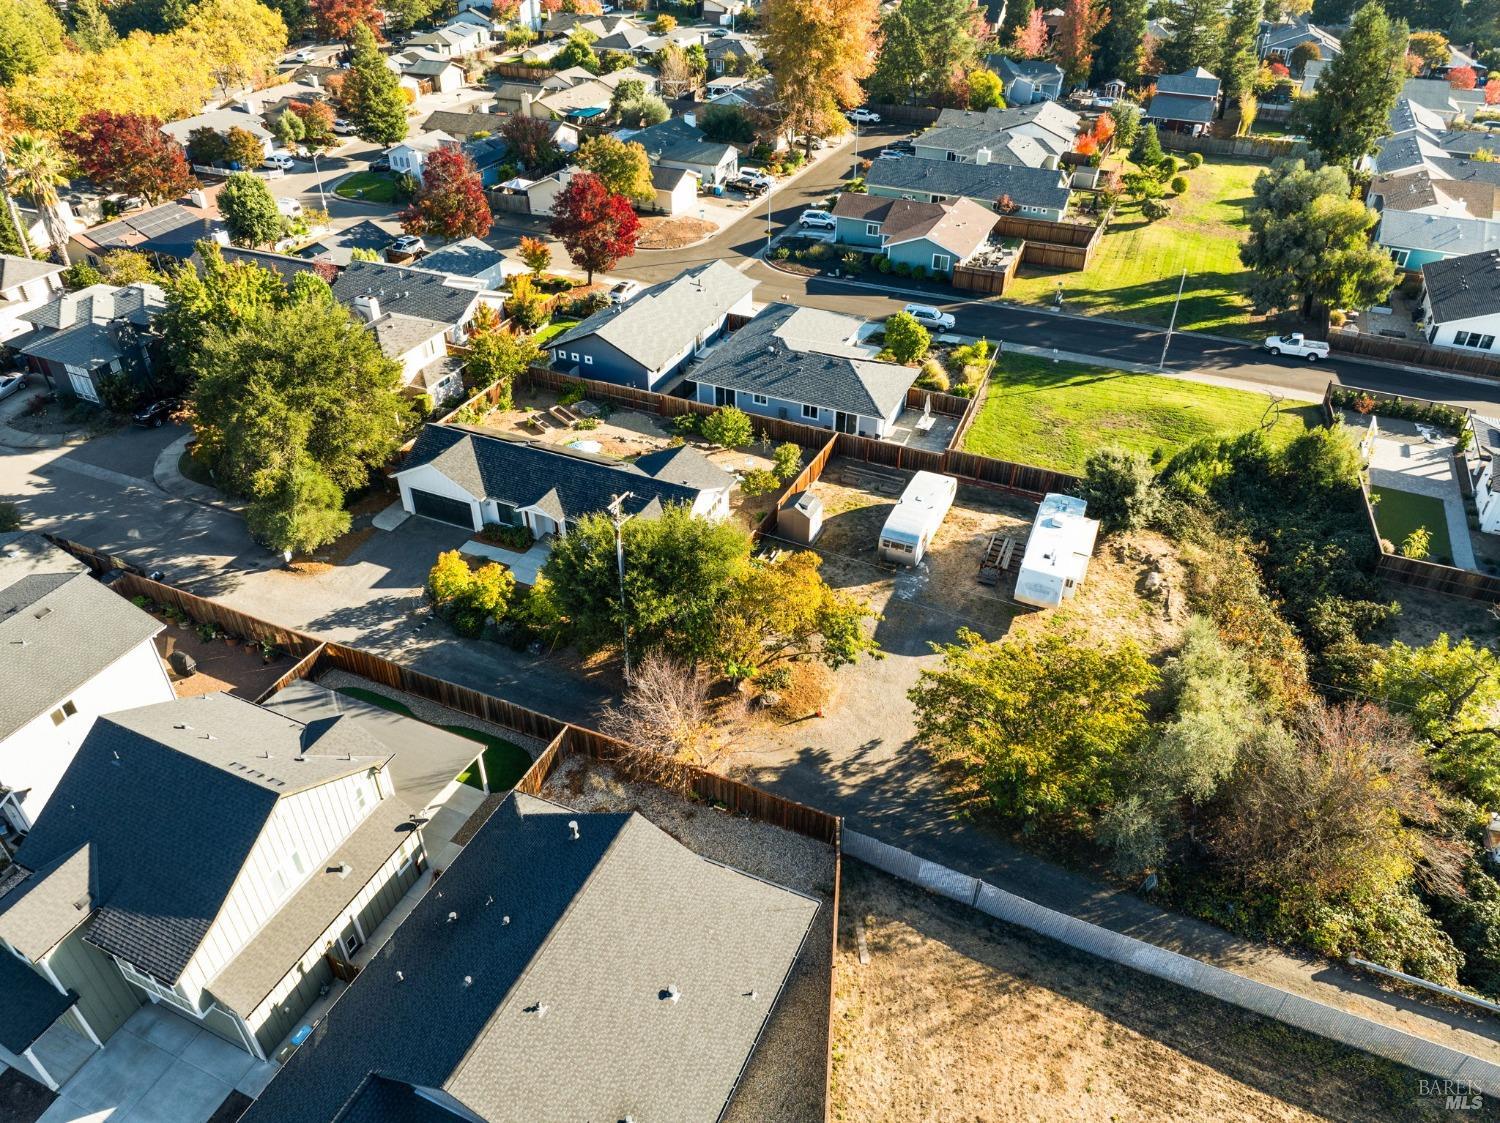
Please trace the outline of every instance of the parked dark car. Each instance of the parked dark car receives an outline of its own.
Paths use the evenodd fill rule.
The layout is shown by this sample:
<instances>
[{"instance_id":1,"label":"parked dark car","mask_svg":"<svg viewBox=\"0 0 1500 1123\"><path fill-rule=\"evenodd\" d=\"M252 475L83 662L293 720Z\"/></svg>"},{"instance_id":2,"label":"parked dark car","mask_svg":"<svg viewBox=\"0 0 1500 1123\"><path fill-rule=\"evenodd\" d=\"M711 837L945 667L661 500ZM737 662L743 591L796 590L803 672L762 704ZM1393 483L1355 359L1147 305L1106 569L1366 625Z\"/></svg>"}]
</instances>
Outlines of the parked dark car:
<instances>
[{"instance_id":1,"label":"parked dark car","mask_svg":"<svg viewBox=\"0 0 1500 1123\"><path fill-rule=\"evenodd\" d=\"M389 172L391 168L390 160L388 156L383 155L370 162L369 166L369 170L373 172Z\"/></svg>"},{"instance_id":2,"label":"parked dark car","mask_svg":"<svg viewBox=\"0 0 1500 1123\"><path fill-rule=\"evenodd\" d=\"M153 402L134 413L132 420L134 425L145 428L155 428L171 421L173 415L182 408L181 399L169 398Z\"/></svg>"}]
</instances>

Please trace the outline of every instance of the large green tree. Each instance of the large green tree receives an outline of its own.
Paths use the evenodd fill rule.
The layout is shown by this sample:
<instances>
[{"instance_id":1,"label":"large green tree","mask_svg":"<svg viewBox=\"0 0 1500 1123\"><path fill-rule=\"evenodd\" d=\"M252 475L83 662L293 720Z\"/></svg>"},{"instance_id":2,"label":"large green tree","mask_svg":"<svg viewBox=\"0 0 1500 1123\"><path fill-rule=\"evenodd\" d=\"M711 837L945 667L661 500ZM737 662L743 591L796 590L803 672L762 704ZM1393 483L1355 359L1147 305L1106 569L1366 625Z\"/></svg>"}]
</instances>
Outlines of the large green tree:
<instances>
[{"instance_id":1,"label":"large green tree","mask_svg":"<svg viewBox=\"0 0 1500 1123\"><path fill-rule=\"evenodd\" d=\"M1220 77L1225 47L1226 23L1225 0L1183 0L1171 10L1171 18L1176 28L1172 37L1161 45L1160 61L1163 73L1179 73L1194 67L1202 67Z\"/></svg>"},{"instance_id":2,"label":"large green tree","mask_svg":"<svg viewBox=\"0 0 1500 1123\"><path fill-rule=\"evenodd\" d=\"M395 449L412 418L410 402L399 393L400 367L382 354L372 333L351 311L333 301L326 285L295 288L279 307L261 307L227 329L214 327L206 335L193 394L194 424L202 457L215 468L216 479L234 493L262 499L287 486L288 478L299 479L302 490L315 498L320 490L306 475L311 470L322 474L342 491L364 485L371 469L383 463Z\"/></svg>"},{"instance_id":3,"label":"large green tree","mask_svg":"<svg viewBox=\"0 0 1500 1123\"><path fill-rule=\"evenodd\" d=\"M0 87L13 85L20 77L38 72L51 57L63 49L64 29L51 5L39 0L0 0Z\"/></svg>"},{"instance_id":4,"label":"large green tree","mask_svg":"<svg viewBox=\"0 0 1500 1123\"><path fill-rule=\"evenodd\" d=\"M1256 178L1249 215L1251 234L1240 250L1241 261L1253 271L1248 290L1257 311L1299 310L1305 318L1326 309L1370 307L1383 299L1395 284L1395 267L1388 254L1368 238L1378 215L1353 197L1346 172L1335 166L1309 167L1301 160L1281 162Z\"/></svg>"},{"instance_id":5,"label":"large green tree","mask_svg":"<svg viewBox=\"0 0 1500 1123\"><path fill-rule=\"evenodd\" d=\"M1077 815L1109 801L1133 751L1143 744L1149 730L1146 697L1158 675L1131 641L1111 646L1092 636L1053 627L991 643L966 628L959 632L957 643L935 647L943 659L941 667L924 671L908 694L916 709L917 740L936 754L964 768L997 812L1011 819Z\"/></svg>"},{"instance_id":6,"label":"large green tree","mask_svg":"<svg viewBox=\"0 0 1500 1123\"><path fill-rule=\"evenodd\" d=\"M353 55L342 93L346 113L360 138L372 143L391 145L405 139L407 132L406 103L399 86L398 76L386 64L369 27L359 23L352 32Z\"/></svg>"},{"instance_id":7,"label":"large green tree","mask_svg":"<svg viewBox=\"0 0 1500 1123\"><path fill-rule=\"evenodd\" d=\"M1145 58L1145 39L1149 5L1147 0L1115 0L1111 3L1109 21L1099 38L1098 49L1094 58L1094 78L1098 83L1118 79L1132 86L1140 79Z\"/></svg>"},{"instance_id":8,"label":"large green tree","mask_svg":"<svg viewBox=\"0 0 1500 1123\"><path fill-rule=\"evenodd\" d=\"M858 106L865 98L861 83L873 69L878 17L877 0L766 0L759 10L766 64L775 79L782 123L792 135L810 138L839 135L849 128L840 111Z\"/></svg>"},{"instance_id":9,"label":"large green tree","mask_svg":"<svg viewBox=\"0 0 1500 1123\"><path fill-rule=\"evenodd\" d=\"M197 245L200 268L174 270L162 281L166 304L152 324L162 337L165 358L185 381L199 374L205 339L211 331L230 332L264 310L280 308L290 300L287 285L277 273L254 264L238 261L225 263L217 244L205 240Z\"/></svg>"},{"instance_id":10,"label":"large green tree","mask_svg":"<svg viewBox=\"0 0 1500 1123\"><path fill-rule=\"evenodd\" d=\"M1298 102L1294 109L1293 124L1308 136L1311 144L1327 161L1351 168L1362 157L1374 152L1389 130L1388 118L1406 79L1405 61L1408 25L1390 19L1381 5L1373 0L1358 11L1342 40L1343 52L1320 70L1312 97Z\"/></svg>"},{"instance_id":11,"label":"large green tree","mask_svg":"<svg viewBox=\"0 0 1500 1123\"><path fill-rule=\"evenodd\" d=\"M283 230L284 222L275 200L263 179L249 172L237 172L229 176L219 196L219 207L231 240L236 246L255 247L264 246L276 240Z\"/></svg>"},{"instance_id":12,"label":"large green tree","mask_svg":"<svg viewBox=\"0 0 1500 1123\"><path fill-rule=\"evenodd\" d=\"M264 485L247 509L247 524L252 534L270 549L288 554L310 552L333 541L350 529L351 517L343 507L343 491L322 471L302 456L287 467L268 474Z\"/></svg>"},{"instance_id":13,"label":"large green tree","mask_svg":"<svg viewBox=\"0 0 1500 1123\"><path fill-rule=\"evenodd\" d=\"M904 102L912 98L924 99L947 92L955 77L971 69L977 61L985 22L975 0L905 0L898 6L891 8L881 20L881 42L877 64L868 86L873 97L882 101Z\"/></svg>"},{"instance_id":14,"label":"large green tree","mask_svg":"<svg viewBox=\"0 0 1500 1123\"><path fill-rule=\"evenodd\" d=\"M1223 49L1221 69L1217 72L1223 83L1224 104L1237 103L1242 95L1252 92L1259 64L1256 46L1259 29L1264 10L1263 0L1230 0L1230 4L1225 44Z\"/></svg>"},{"instance_id":15,"label":"large green tree","mask_svg":"<svg viewBox=\"0 0 1500 1123\"><path fill-rule=\"evenodd\" d=\"M578 150L577 159L579 165L599 178L610 192L621 195L637 203L649 203L654 197L649 159L643 146L637 142L620 140L607 134L586 139Z\"/></svg>"}]
</instances>

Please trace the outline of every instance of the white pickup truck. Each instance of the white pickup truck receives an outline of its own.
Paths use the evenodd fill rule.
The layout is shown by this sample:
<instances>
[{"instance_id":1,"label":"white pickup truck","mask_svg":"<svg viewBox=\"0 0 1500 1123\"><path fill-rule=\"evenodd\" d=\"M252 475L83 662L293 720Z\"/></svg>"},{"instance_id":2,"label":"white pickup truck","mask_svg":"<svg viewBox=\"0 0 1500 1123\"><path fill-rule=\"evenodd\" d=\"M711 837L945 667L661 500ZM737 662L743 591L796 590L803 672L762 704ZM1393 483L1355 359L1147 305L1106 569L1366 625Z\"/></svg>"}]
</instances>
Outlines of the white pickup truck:
<instances>
[{"instance_id":1,"label":"white pickup truck","mask_svg":"<svg viewBox=\"0 0 1500 1123\"><path fill-rule=\"evenodd\" d=\"M1263 347L1272 355L1284 354L1306 358L1310 362L1325 360L1329 357L1329 346L1326 342L1308 339L1300 332L1281 336L1269 336L1264 340Z\"/></svg>"}]
</instances>

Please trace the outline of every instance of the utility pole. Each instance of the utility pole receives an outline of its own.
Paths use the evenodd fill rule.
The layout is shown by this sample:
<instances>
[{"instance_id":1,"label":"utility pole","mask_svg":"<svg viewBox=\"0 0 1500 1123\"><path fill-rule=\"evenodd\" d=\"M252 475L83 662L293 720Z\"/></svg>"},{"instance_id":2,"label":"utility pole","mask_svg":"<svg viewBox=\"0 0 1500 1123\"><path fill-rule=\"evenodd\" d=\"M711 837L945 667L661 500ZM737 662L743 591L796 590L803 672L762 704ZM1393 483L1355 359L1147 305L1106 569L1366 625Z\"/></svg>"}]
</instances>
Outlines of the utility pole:
<instances>
[{"instance_id":1,"label":"utility pole","mask_svg":"<svg viewBox=\"0 0 1500 1123\"><path fill-rule=\"evenodd\" d=\"M1186 270L1184 269L1181 276L1171 318L1158 364L1158 369L1163 371L1169 345L1174 331L1182 294L1185 284Z\"/></svg>"},{"instance_id":2,"label":"utility pole","mask_svg":"<svg viewBox=\"0 0 1500 1123\"><path fill-rule=\"evenodd\" d=\"M625 574L622 529L631 516L624 513L623 504L626 499L633 498L633 493L627 492L612 497L608 509L614 529L622 622L622 647L625 676L628 683L630 676L630 659L628 645L629 637L628 618L625 614Z\"/></svg>"},{"instance_id":3,"label":"utility pole","mask_svg":"<svg viewBox=\"0 0 1500 1123\"><path fill-rule=\"evenodd\" d=\"M774 194L774 180L767 189L766 218L766 253L769 257L772 241L772 202Z\"/></svg>"}]
</instances>

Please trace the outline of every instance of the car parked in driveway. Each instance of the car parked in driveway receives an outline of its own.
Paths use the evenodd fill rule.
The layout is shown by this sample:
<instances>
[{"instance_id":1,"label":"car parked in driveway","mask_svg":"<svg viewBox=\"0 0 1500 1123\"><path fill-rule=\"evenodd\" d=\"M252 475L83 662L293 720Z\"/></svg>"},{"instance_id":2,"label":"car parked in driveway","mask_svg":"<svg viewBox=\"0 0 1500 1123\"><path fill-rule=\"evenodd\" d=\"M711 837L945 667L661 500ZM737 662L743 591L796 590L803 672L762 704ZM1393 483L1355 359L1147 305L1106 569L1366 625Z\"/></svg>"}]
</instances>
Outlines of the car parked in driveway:
<instances>
[{"instance_id":1,"label":"car parked in driveway","mask_svg":"<svg viewBox=\"0 0 1500 1123\"><path fill-rule=\"evenodd\" d=\"M396 239L390 247L394 252L402 254L418 254L426 251L425 241L419 236L410 234L404 234Z\"/></svg>"},{"instance_id":2,"label":"car parked in driveway","mask_svg":"<svg viewBox=\"0 0 1500 1123\"><path fill-rule=\"evenodd\" d=\"M619 282L612 286L608 293L608 300L614 304L622 304L627 302L640 292L641 286L639 282L627 279Z\"/></svg>"},{"instance_id":3,"label":"car parked in driveway","mask_svg":"<svg viewBox=\"0 0 1500 1123\"><path fill-rule=\"evenodd\" d=\"M799 225L806 228L823 229L832 229L836 227L836 219L831 212L819 209L810 209L803 212L799 218Z\"/></svg>"},{"instance_id":4,"label":"car parked in driveway","mask_svg":"<svg viewBox=\"0 0 1500 1123\"><path fill-rule=\"evenodd\" d=\"M29 379L27 375L18 373L0 375L0 400L19 392L29 384Z\"/></svg>"},{"instance_id":5,"label":"car parked in driveway","mask_svg":"<svg viewBox=\"0 0 1500 1123\"><path fill-rule=\"evenodd\" d=\"M894 147L885 147L880 150L877 156L880 159L901 159L906 158L911 154Z\"/></svg>"},{"instance_id":6,"label":"car parked in driveway","mask_svg":"<svg viewBox=\"0 0 1500 1123\"><path fill-rule=\"evenodd\" d=\"M762 190L769 190L775 182L770 175L759 169L746 168L740 170L735 182L740 185L752 187Z\"/></svg>"},{"instance_id":7,"label":"car parked in driveway","mask_svg":"<svg viewBox=\"0 0 1500 1123\"><path fill-rule=\"evenodd\" d=\"M369 170L373 172L389 172L391 168L390 160L388 155L382 155L373 160L369 164Z\"/></svg>"},{"instance_id":8,"label":"car parked in driveway","mask_svg":"<svg viewBox=\"0 0 1500 1123\"><path fill-rule=\"evenodd\" d=\"M135 412L132 417L132 423L138 427L149 428L158 428L172 420L173 415L182 408L182 400L175 398L168 398L155 401Z\"/></svg>"},{"instance_id":9,"label":"car parked in driveway","mask_svg":"<svg viewBox=\"0 0 1500 1123\"><path fill-rule=\"evenodd\" d=\"M300 217L303 213L303 207L300 201L294 198L286 197L277 197L276 202L278 211L283 217L292 218Z\"/></svg>"},{"instance_id":10,"label":"car parked in driveway","mask_svg":"<svg viewBox=\"0 0 1500 1123\"><path fill-rule=\"evenodd\" d=\"M284 172L294 170L294 162L290 156L281 152L276 152L265 157L261 166L266 169L279 170Z\"/></svg>"},{"instance_id":11,"label":"car parked in driveway","mask_svg":"<svg viewBox=\"0 0 1500 1123\"><path fill-rule=\"evenodd\" d=\"M862 107L847 111L845 115L850 122L860 124L878 124L881 120L880 114Z\"/></svg>"},{"instance_id":12,"label":"car parked in driveway","mask_svg":"<svg viewBox=\"0 0 1500 1123\"><path fill-rule=\"evenodd\" d=\"M341 117L335 117L332 128L334 133L343 136L352 135L355 131L355 125L351 122Z\"/></svg>"},{"instance_id":13,"label":"car parked in driveway","mask_svg":"<svg viewBox=\"0 0 1500 1123\"><path fill-rule=\"evenodd\" d=\"M906 305L903 310L928 329L947 330L954 328L956 323L955 317L951 314L942 312L934 307L921 304L912 303Z\"/></svg>"}]
</instances>

